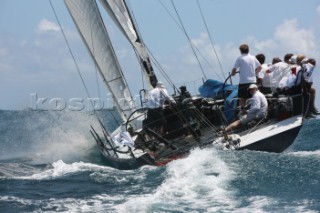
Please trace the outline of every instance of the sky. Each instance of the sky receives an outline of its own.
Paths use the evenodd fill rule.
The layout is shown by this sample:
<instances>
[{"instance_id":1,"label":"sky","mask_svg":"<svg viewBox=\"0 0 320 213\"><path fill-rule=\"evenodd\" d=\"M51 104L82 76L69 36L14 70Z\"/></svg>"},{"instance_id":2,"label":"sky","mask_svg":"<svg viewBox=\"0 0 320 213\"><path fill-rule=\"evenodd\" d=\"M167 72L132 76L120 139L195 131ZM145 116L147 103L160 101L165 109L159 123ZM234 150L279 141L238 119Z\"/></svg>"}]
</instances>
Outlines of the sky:
<instances>
[{"instance_id":1,"label":"sky","mask_svg":"<svg viewBox=\"0 0 320 213\"><path fill-rule=\"evenodd\" d=\"M132 10L145 44L174 83L178 86L183 84L187 85L191 93L195 94L204 77L216 79L223 81L230 71L239 53L238 47L242 43L247 43L250 47L250 53L254 55L263 52L266 56L266 63L270 63L273 57L283 57L286 53L303 54L310 58L314 58L319 62L320 50L320 0L272 0L266 1L244 0L199 0L200 10L196 0L173 0L175 9L170 0L130 0L129 5ZM82 82L60 29L49 0L2 0L0 10L0 109L9 110L18 110L37 107L50 108L50 100L64 100L67 106L71 99L80 98L87 104L88 97ZM107 92L75 27L62 0L51 0L52 4L67 38L68 43L75 58L91 98L99 97L107 104ZM141 81L140 69L134 54L127 41L122 37L117 29L111 22L109 17L103 12L103 16L120 62L133 96L137 96L143 85ZM201 67L197 61L190 46L189 39L196 48ZM168 89L172 93L171 88L160 73L156 70L157 77L167 85ZM320 70L314 73L315 84L319 86ZM178 25L180 19L188 36L186 36ZM235 76L232 81L237 82L239 76ZM320 103L317 95L316 104ZM175 11L179 13L179 19ZM204 25L202 14L205 20Z\"/></svg>"}]
</instances>

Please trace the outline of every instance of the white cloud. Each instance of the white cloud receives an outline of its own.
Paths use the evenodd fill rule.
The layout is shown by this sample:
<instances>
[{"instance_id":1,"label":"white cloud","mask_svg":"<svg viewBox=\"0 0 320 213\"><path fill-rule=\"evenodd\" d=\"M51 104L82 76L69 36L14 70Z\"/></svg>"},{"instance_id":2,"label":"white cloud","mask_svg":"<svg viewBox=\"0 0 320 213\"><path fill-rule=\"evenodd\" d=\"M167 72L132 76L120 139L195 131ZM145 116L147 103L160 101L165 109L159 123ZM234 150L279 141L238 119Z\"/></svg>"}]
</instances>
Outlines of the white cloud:
<instances>
[{"instance_id":1,"label":"white cloud","mask_svg":"<svg viewBox=\"0 0 320 213\"><path fill-rule=\"evenodd\" d=\"M258 54L258 52L260 53L264 53L264 52L277 49L278 47L275 41L271 39L267 39L267 40L260 41L256 41L254 46L257 51Z\"/></svg>"},{"instance_id":2,"label":"white cloud","mask_svg":"<svg viewBox=\"0 0 320 213\"><path fill-rule=\"evenodd\" d=\"M48 21L47 19L42 19L38 25L37 28L37 32L40 33L45 33L49 31L60 31L60 29L58 25L56 23Z\"/></svg>"},{"instance_id":3,"label":"white cloud","mask_svg":"<svg viewBox=\"0 0 320 213\"><path fill-rule=\"evenodd\" d=\"M275 30L274 38L276 42L280 44L280 47L291 50L295 53L301 53L305 54L309 52L315 51L317 48L316 41L316 37L312 30L302 28L298 28L297 20L295 19L291 19L293 20L285 20L284 23L277 27L276 32Z\"/></svg>"}]
</instances>

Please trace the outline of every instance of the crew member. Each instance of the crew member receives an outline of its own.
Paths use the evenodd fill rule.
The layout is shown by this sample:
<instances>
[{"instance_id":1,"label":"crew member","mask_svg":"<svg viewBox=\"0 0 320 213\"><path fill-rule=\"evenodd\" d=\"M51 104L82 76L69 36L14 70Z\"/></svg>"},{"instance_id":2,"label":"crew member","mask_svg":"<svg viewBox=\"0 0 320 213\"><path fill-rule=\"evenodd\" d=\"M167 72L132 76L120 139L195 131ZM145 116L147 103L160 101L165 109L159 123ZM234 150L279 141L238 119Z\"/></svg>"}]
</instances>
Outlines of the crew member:
<instances>
[{"instance_id":1,"label":"crew member","mask_svg":"<svg viewBox=\"0 0 320 213\"><path fill-rule=\"evenodd\" d=\"M168 93L162 82L157 82L156 87L148 92L147 102L146 105L148 109L147 116L147 120L146 125L151 129L155 131L156 133L163 134L163 130L165 125L166 125L166 121L163 115L163 107L166 100L175 105L176 103L175 101Z\"/></svg>"},{"instance_id":2,"label":"crew member","mask_svg":"<svg viewBox=\"0 0 320 213\"><path fill-rule=\"evenodd\" d=\"M256 83L256 75L260 72L262 68L261 65L254 55L249 54L249 46L246 44L241 44L239 48L241 55L237 59L231 72L233 77L236 73L238 68L239 72L239 76L240 76L238 93L239 103L240 106L245 106L246 101L248 98L248 94L247 89L251 84Z\"/></svg>"},{"instance_id":3,"label":"crew member","mask_svg":"<svg viewBox=\"0 0 320 213\"><path fill-rule=\"evenodd\" d=\"M245 114L240 117L240 119L235 121L228 126L226 127L225 132L227 132L235 129L241 126L241 125L245 125L254 120L260 119L264 119L266 116L268 107L268 103L265 97L258 89L257 85L255 84L251 84L248 89L250 94L252 95L252 97L249 101L250 106L249 110L245 111Z\"/></svg>"}]
</instances>

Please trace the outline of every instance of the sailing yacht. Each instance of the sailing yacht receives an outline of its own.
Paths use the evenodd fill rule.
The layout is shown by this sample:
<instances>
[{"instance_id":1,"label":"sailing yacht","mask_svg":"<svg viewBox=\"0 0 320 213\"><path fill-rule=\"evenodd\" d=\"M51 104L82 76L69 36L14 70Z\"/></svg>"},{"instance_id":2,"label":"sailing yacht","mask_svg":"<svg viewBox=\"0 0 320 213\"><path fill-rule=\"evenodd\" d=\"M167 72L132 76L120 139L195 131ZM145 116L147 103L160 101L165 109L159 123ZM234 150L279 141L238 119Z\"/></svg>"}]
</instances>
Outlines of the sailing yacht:
<instances>
[{"instance_id":1,"label":"sailing yacht","mask_svg":"<svg viewBox=\"0 0 320 213\"><path fill-rule=\"evenodd\" d=\"M236 150L247 149L260 151L281 152L291 145L298 134L303 122L303 116L306 111L303 107L297 108L302 105L304 100L302 93L296 97L269 97L270 106L268 118L261 122L260 121L233 134L221 137L217 132L232 121L236 112L237 86L223 82L210 79L205 81L199 89L200 95L186 98L182 97L179 90L175 87L176 95L172 96L178 104L174 106L167 105L164 109L164 116L167 122L165 133L160 134L146 125L147 116L144 95L141 95L140 107L135 103L129 88L126 78L123 73L109 36L107 27L103 21L98 3L100 3L104 10L109 15L125 37L130 43L136 55L143 72L146 88L141 89L141 94L156 86L158 79L152 65L152 61L145 45L137 30L136 26L125 0L102 0L98 2L94 0L65 0L65 4L106 86L113 95L115 106L123 122L115 131L109 130L98 117L99 127L91 127L90 131L94 139L110 166L120 169L135 169L145 165L161 166L173 160L187 156L190 151L197 147L215 147L230 150Z\"/></svg>"}]
</instances>

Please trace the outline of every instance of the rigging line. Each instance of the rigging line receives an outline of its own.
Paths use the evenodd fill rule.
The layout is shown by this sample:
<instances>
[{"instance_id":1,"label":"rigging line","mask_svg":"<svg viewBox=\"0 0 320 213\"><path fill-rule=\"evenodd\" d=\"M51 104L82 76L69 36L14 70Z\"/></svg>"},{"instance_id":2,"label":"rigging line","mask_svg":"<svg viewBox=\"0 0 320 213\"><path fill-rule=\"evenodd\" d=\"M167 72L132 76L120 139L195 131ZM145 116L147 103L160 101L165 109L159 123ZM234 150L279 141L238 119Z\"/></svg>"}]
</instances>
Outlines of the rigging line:
<instances>
[{"instance_id":1,"label":"rigging line","mask_svg":"<svg viewBox=\"0 0 320 213\"><path fill-rule=\"evenodd\" d=\"M174 3L173 4L173 0L171 0L172 5L174 9L179 20L181 26L184 32L184 33L188 39L189 43L194 54L197 60L203 75L207 81L207 78L204 72L203 68L197 55L192 44L192 42L186 31L186 30L184 26L177 10Z\"/></svg>"},{"instance_id":2,"label":"rigging line","mask_svg":"<svg viewBox=\"0 0 320 213\"><path fill-rule=\"evenodd\" d=\"M138 25L134 14L132 8L131 10L131 5L129 1L124 1L126 7L129 15L131 19L132 23L133 26L136 32L137 32L136 35L138 39L139 43L141 43L144 47L145 45L143 41L141 37L140 39L141 32Z\"/></svg>"},{"instance_id":3,"label":"rigging line","mask_svg":"<svg viewBox=\"0 0 320 213\"><path fill-rule=\"evenodd\" d=\"M158 69L162 75L166 80L173 88L175 90L174 84L171 79L161 66L160 64L152 53L150 49L145 45L142 39L142 38L139 37L139 41L147 50L153 60L153 64L158 67ZM137 32L137 36L139 36L140 30L133 12L130 6L127 2L126 6L130 16L132 19L133 25L135 28ZM139 60L142 69L141 71L142 75L142 79L143 85L144 87L143 74L143 65L141 64L141 60ZM133 46L134 49L136 54L138 57L139 59L139 55L137 52L136 48Z\"/></svg>"},{"instance_id":4,"label":"rigging line","mask_svg":"<svg viewBox=\"0 0 320 213\"><path fill-rule=\"evenodd\" d=\"M141 60L138 60L140 66L140 70L141 78L142 88L145 89L145 85L144 78L145 75L144 74L143 65ZM133 45L131 45L133 48L135 54L137 58L139 58L139 54L136 49L135 49Z\"/></svg>"},{"instance_id":5,"label":"rigging line","mask_svg":"<svg viewBox=\"0 0 320 213\"><path fill-rule=\"evenodd\" d=\"M121 76L107 81L105 81L109 83L120 79L123 77Z\"/></svg>"},{"instance_id":6,"label":"rigging line","mask_svg":"<svg viewBox=\"0 0 320 213\"><path fill-rule=\"evenodd\" d=\"M145 85L144 78L145 76L144 72L145 73L143 69L144 69L143 66L141 59L140 61L140 56L137 50L134 46L135 45L131 45L133 48L135 54L138 60L140 67L140 71L142 84L142 88L145 89Z\"/></svg>"},{"instance_id":7,"label":"rigging line","mask_svg":"<svg viewBox=\"0 0 320 213\"><path fill-rule=\"evenodd\" d=\"M144 47L148 52L153 60L155 61L154 64L158 66L158 68L162 74L169 83L173 85L173 83L170 78L164 70L160 65L160 64L156 59L154 55L153 55L151 51L144 43L142 39L143 38L139 38L139 41ZM139 28L137 24L136 25L136 20L133 13L131 11L131 15L133 18L132 20L134 21L136 26L137 32L139 32ZM137 55L139 56L135 47L133 47ZM142 67L144 66L141 64L141 60L139 60Z\"/></svg>"},{"instance_id":8,"label":"rigging line","mask_svg":"<svg viewBox=\"0 0 320 213\"><path fill-rule=\"evenodd\" d=\"M161 66L160 64L150 50L143 42L143 41L140 37L140 43L143 44L144 47L150 55L153 60L154 65L156 65L161 73L162 73L163 77L172 85L174 84L171 79ZM144 77L143 73L144 73L143 69L143 65L141 60L139 60L139 61L141 68L142 78L143 88L145 88L143 78ZM137 57L140 58L140 56L136 48L132 45L133 48ZM139 27L135 28L138 29L138 28Z\"/></svg>"},{"instance_id":9,"label":"rigging line","mask_svg":"<svg viewBox=\"0 0 320 213\"><path fill-rule=\"evenodd\" d=\"M136 43L137 42L139 42L142 46L146 46L145 45L139 35L139 30L136 23L135 18L131 9L130 8L130 4L128 7L128 3L125 1L123 1L124 6L128 12L129 18L132 22L132 26L137 33L135 34L137 37ZM139 63L141 68L141 77L142 81L143 89L145 88L144 76L144 72L143 67L144 67L142 63L140 54L138 52L137 48L130 42L132 47L133 47L135 53L137 58L139 59ZM125 13L122 11L121 7L118 2L115 2L115 4L118 9L124 18L125 17L126 17Z\"/></svg>"},{"instance_id":10,"label":"rigging line","mask_svg":"<svg viewBox=\"0 0 320 213\"><path fill-rule=\"evenodd\" d=\"M131 18L132 18L133 26L135 27L139 41L144 47L148 52L153 60L153 64L158 67L158 69L162 75L166 80L173 88L175 90L174 84L171 79L161 66L160 64L152 53L150 49L145 45L142 39L142 38L139 37L139 34L141 34L141 32L138 25L134 14L131 8L130 2L128 2L127 4L126 2L127 9ZM143 75L143 66L141 62L141 60L139 60L140 64L142 69L141 68L143 86L144 86ZM139 54L138 54L136 49L133 45L133 47L139 59ZM170 12L169 15L171 15ZM161 1L160 3L162 4Z\"/></svg>"},{"instance_id":11,"label":"rigging line","mask_svg":"<svg viewBox=\"0 0 320 213\"><path fill-rule=\"evenodd\" d=\"M198 7L200 11L201 16L205 26L210 39L211 45L213 49L215 54L218 61L219 66L221 70L224 80L225 78L225 77L223 69L219 58L216 50L213 44L213 40L211 35L204 17L203 12L200 5L199 0L197 0Z\"/></svg>"},{"instance_id":12,"label":"rigging line","mask_svg":"<svg viewBox=\"0 0 320 213\"><path fill-rule=\"evenodd\" d=\"M195 114L198 115L201 120L200 122L202 122L208 126L206 127L208 127L215 132L216 132L218 128L214 126L208 118L197 108L193 109L195 110Z\"/></svg>"},{"instance_id":13,"label":"rigging line","mask_svg":"<svg viewBox=\"0 0 320 213\"><path fill-rule=\"evenodd\" d=\"M199 79L195 79L191 81L178 82L177 84L179 85L183 85L186 86L186 84L190 84L198 81L202 81L204 79L201 78L197 78Z\"/></svg>"},{"instance_id":14,"label":"rigging line","mask_svg":"<svg viewBox=\"0 0 320 213\"><path fill-rule=\"evenodd\" d=\"M120 125L120 124L118 120L116 118L112 111L109 111L109 112L112 116L113 118L116 122L119 127Z\"/></svg>"},{"instance_id":15,"label":"rigging line","mask_svg":"<svg viewBox=\"0 0 320 213\"><path fill-rule=\"evenodd\" d=\"M141 31L140 30L133 12L131 8L130 2L125 1L123 2L128 12L129 17L132 22L132 25L136 33L137 39L136 43L137 42L140 43L146 50L147 48L143 40L140 36L141 35ZM146 88L144 80L145 77L147 83L149 80L145 75L145 69L139 53L138 52L137 48L133 45L132 46L133 48L138 59L139 59L139 63L141 68L140 73L141 73L142 87L144 89ZM148 76L150 75L147 72ZM154 75L156 76L155 73ZM150 54L150 51L149 52Z\"/></svg>"},{"instance_id":16,"label":"rigging line","mask_svg":"<svg viewBox=\"0 0 320 213\"><path fill-rule=\"evenodd\" d=\"M171 79L162 67L159 62L154 55L153 55L151 50L146 46L141 38L140 37L140 41L144 46L147 50L153 60L154 66L155 64L158 68L158 69L162 75L166 80L173 88L174 90L176 89L172 80ZM136 21L136 19L132 10L130 10L131 16L136 26L137 33L138 32L140 31ZM182 30L181 28L174 18L173 19L181 30ZM197 51L200 53L202 53L199 50ZM168 12L168 13L170 16L172 15ZM163 7L166 9L166 8L164 5ZM129 7L127 7L128 9L129 12ZM162 5L161 1L160 2ZM206 60L204 57L203 58Z\"/></svg>"},{"instance_id":17,"label":"rigging line","mask_svg":"<svg viewBox=\"0 0 320 213\"><path fill-rule=\"evenodd\" d=\"M157 68L158 66L158 69L162 75L170 85L174 85L173 81L171 79L161 66L160 64L150 50L145 44L144 47L147 51L151 57L153 63ZM145 88L143 78L144 77L143 73L144 73L143 69L143 65L141 60L139 60L140 66L141 66L141 70L142 78L143 88ZM133 48L138 58L139 58L139 55L135 47L133 45ZM142 39L141 41L140 39L141 43L143 43Z\"/></svg>"},{"instance_id":18,"label":"rigging line","mask_svg":"<svg viewBox=\"0 0 320 213\"><path fill-rule=\"evenodd\" d=\"M141 38L140 37L141 34L136 23L137 23L132 11L129 7L130 5L128 7L128 4L126 0L123 0L124 7L125 7L128 13L129 19L133 22L131 23L133 28L134 28L134 30L136 33L137 39L136 41L140 43L144 46L144 44Z\"/></svg>"},{"instance_id":19,"label":"rigging line","mask_svg":"<svg viewBox=\"0 0 320 213\"><path fill-rule=\"evenodd\" d=\"M184 33L183 29L176 20L165 5L159 0L158 0L161 5L172 19L173 21L182 32ZM210 67L211 67L213 71L214 69L214 67L213 66L203 54L199 49L199 48L192 43L191 44L197 51L202 58L209 66ZM221 80L225 79L223 78L217 73L216 72L217 77Z\"/></svg>"},{"instance_id":20,"label":"rigging line","mask_svg":"<svg viewBox=\"0 0 320 213\"><path fill-rule=\"evenodd\" d=\"M163 76L171 85L174 85L173 81L171 79L168 75L164 70L157 59L155 57L147 46L146 47L146 48L148 51L153 60L154 64L156 65Z\"/></svg>"},{"instance_id":21,"label":"rigging line","mask_svg":"<svg viewBox=\"0 0 320 213\"><path fill-rule=\"evenodd\" d=\"M55 17L57 21L63 36L69 51L74 62L78 73L80 77L84 87L87 95L92 106L93 110L94 113L97 118L97 116L96 111L94 105L90 96L90 94L85 82L80 71L80 69L77 63L74 55L72 51L70 46L63 29L59 19L52 3L51 0L49 0L49 2L54 13Z\"/></svg>"}]
</instances>

